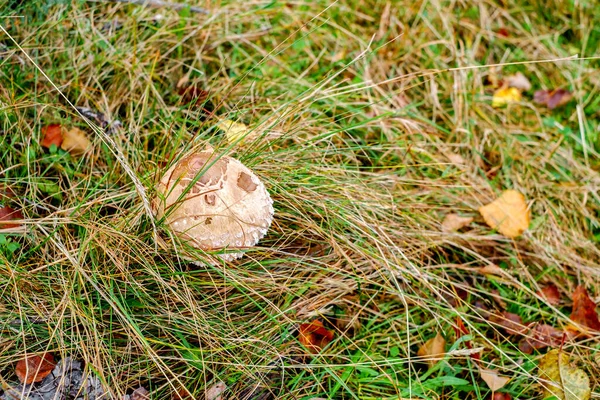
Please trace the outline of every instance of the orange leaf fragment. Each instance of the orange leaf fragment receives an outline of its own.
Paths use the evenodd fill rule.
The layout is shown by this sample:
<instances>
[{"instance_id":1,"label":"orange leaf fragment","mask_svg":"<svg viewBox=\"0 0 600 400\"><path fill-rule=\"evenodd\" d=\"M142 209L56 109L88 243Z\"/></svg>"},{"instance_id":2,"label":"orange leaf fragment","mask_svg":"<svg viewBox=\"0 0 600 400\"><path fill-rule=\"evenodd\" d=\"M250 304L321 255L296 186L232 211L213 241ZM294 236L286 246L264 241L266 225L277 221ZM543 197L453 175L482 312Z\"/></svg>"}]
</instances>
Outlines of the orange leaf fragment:
<instances>
[{"instance_id":1,"label":"orange leaf fragment","mask_svg":"<svg viewBox=\"0 0 600 400\"><path fill-rule=\"evenodd\" d=\"M8 206L2 206L0 209L0 229L15 228L21 225L21 223L8 222L6 221L19 220L25 218L20 210L15 210Z\"/></svg>"},{"instance_id":2,"label":"orange leaf fragment","mask_svg":"<svg viewBox=\"0 0 600 400\"><path fill-rule=\"evenodd\" d=\"M60 124L51 124L41 128L42 139L40 145L44 147L49 148L54 144L59 148L63 141L63 130Z\"/></svg>"},{"instance_id":3,"label":"orange leaf fragment","mask_svg":"<svg viewBox=\"0 0 600 400\"><path fill-rule=\"evenodd\" d=\"M430 367L434 366L445 354L445 348L446 342L442 335L438 333L435 337L430 339L423 344L419 349L417 353L418 356L425 358Z\"/></svg>"},{"instance_id":4,"label":"orange leaf fragment","mask_svg":"<svg viewBox=\"0 0 600 400\"><path fill-rule=\"evenodd\" d=\"M479 210L485 221L489 226L505 236L511 238L515 238L521 235L524 231L528 229L530 221L530 215L525 198L522 194L515 190L507 190L502 193L500 197L485 206L480 207Z\"/></svg>"},{"instance_id":5,"label":"orange leaf fragment","mask_svg":"<svg viewBox=\"0 0 600 400\"><path fill-rule=\"evenodd\" d=\"M29 384L41 381L52 372L56 364L51 353L45 353L42 357L35 355L31 355L24 359L18 361L15 370L17 376L20 381L25 384Z\"/></svg>"},{"instance_id":6,"label":"orange leaf fragment","mask_svg":"<svg viewBox=\"0 0 600 400\"><path fill-rule=\"evenodd\" d=\"M579 285L575 290L573 294L573 310L570 317L574 322L594 330L600 331L600 321L596 309L596 305L590 298L587 291L583 285Z\"/></svg>"},{"instance_id":7,"label":"orange leaf fragment","mask_svg":"<svg viewBox=\"0 0 600 400\"><path fill-rule=\"evenodd\" d=\"M316 320L307 324L301 324L299 328L299 339L300 343L309 349L313 353L317 353L324 347L334 339L334 332L331 331L325 328L320 320Z\"/></svg>"}]
</instances>

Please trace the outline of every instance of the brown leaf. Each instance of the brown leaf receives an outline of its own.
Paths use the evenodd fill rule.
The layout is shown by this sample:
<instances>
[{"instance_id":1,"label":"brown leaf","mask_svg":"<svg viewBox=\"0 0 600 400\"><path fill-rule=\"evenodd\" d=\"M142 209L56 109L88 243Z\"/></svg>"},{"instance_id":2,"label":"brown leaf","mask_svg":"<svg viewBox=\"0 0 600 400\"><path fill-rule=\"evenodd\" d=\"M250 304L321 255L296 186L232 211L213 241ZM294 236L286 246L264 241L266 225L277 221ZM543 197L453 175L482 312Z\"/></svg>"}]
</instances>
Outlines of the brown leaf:
<instances>
[{"instance_id":1,"label":"brown leaf","mask_svg":"<svg viewBox=\"0 0 600 400\"><path fill-rule=\"evenodd\" d=\"M570 317L573 321L583 326L590 328L590 329L600 331L600 320L598 319L598 315L596 311L596 305L590 298L584 286L580 285L575 290L573 294L573 310Z\"/></svg>"},{"instance_id":2,"label":"brown leaf","mask_svg":"<svg viewBox=\"0 0 600 400\"><path fill-rule=\"evenodd\" d=\"M15 210L8 206L2 206L0 209L0 229L4 229L20 227L21 223L9 222L7 221L17 220L21 220L25 218L20 210Z\"/></svg>"},{"instance_id":3,"label":"brown leaf","mask_svg":"<svg viewBox=\"0 0 600 400\"><path fill-rule=\"evenodd\" d=\"M494 393L502 388L509 382L511 378L503 376L498 375L498 371L483 368L479 368L482 379Z\"/></svg>"},{"instance_id":4,"label":"brown leaf","mask_svg":"<svg viewBox=\"0 0 600 400\"><path fill-rule=\"evenodd\" d=\"M515 238L519 236L529 227L530 219L530 215L525 198L522 194L515 190L505 190L501 196L491 203L480 208L479 211L488 225L502 234L510 238Z\"/></svg>"},{"instance_id":5,"label":"brown leaf","mask_svg":"<svg viewBox=\"0 0 600 400\"><path fill-rule=\"evenodd\" d=\"M445 348L446 342L444 338L438 333L435 337L430 339L423 344L417 352L417 356L425 358L430 367L434 366L438 361L442 359L445 354Z\"/></svg>"},{"instance_id":6,"label":"brown leaf","mask_svg":"<svg viewBox=\"0 0 600 400\"><path fill-rule=\"evenodd\" d=\"M467 226L473 221L473 217L462 217L457 214L447 214L442 222L442 232L452 232L457 231L462 228Z\"/></svg>"},{"instance_id":7,"label":"brown leaf","mask_svg":"<svg viewBox=\"0 0 600 400\"><path fill-rule=\"evenodd\" d=\"M62 145L61 146L62 149L76 155L81 155L90 149L92 145L85 132L75 127L74 127L64 132Z\"/></svg>"},{"instance_id":8,"label":"brown leaf","mask_svg":"<svg viewBox=\"0 0 600 400\"><path fill-rule=\"evenodd\" d=\"M482 274L484 275L488 275L505 276L506 274L502 268L495 264L490 264L483 267L478 268L477 271Z\"/></svg>"},{"instance_id":9,"label":"brown leaf","mask_svg":"<svg viewBox=\"0 0 600 400\"><path fill-rule=\"evenodd\" d=\"M63 140L63 130L60 124L51 124L41 128L42 139L40 145L47 148L50 148L52 144L56 145L58 148L62 144Z\"/></svg>"},{"instance_id":10,"label":"brown leaf","mask_svg":"<svg viewBox=\"0 0 600 400\"><path fill-rule=\"evenodd\" d=\"M507 334L512 335L520 335L525 333L529 329L523 322L520 316L516 314L508 312L504 312L499 315L494 315L490 318L491 322L495 323L499 325L505 330Z\"/></svg>"},{"instance_id":11,"label":"brown leaf","mask_svg":"<svg viewBox=\"0 0 600 400\"><path fill-rule=\"evenodd\" d=\"M559 347L563 342L563 338L566 338L566 333L550 325L545 324L535 323L532 329L528 332L526 337L522 339L521 343L519 344L519 348L524 352L529 354L534 349L542 349L548 347Z\"/></svg>"},{"instance_id":12,"label":"brown leaf","mask_svg":"<svg viewBox=\"0 0 600 400\"><path fill-rule=\"evenodd\" d=\"M538 103L546 105L550 110L554 109L567 103L572 99L573 95L570 91L563 89L556 89L554 90L539 90L534 93L534 101Z\"/></svg>"},{"instance_id":13,"label":"brown leaf","mask_svg":"<svg viewBox=\"0 0 600 400\"><path fill-rule=\"evenodd\" d=\"M148 390L143 387L138 387L140 388L135 389L133 393L129 396L129 400L148 400L150 399L150 395Z\"/></svg>"},{"instance_id":14,"label":"brown leaf","mask_svg":"<svg viewBox=\"0 0 600 400\"><path fill-rule=\"evenodd\" d=\"M557 287L553 284L548 284L550 285L543 286L538 294L543 298L551 305L558 305L561 300L561 296L559 291Z\"/></svg>"},{"instance_id":15,"label":"brown leaf","mask_svg":"<svg viewBox=\"0 0 600 400\"><path fill-rule=\"evenodd\" d=\"M334 339L334 332L326 329L319 319L307 324L301 324L299 328L299 338L300 343L309 349L313 353L317 353L324 347Z\"/></svg>"},{"instance_id":16,"label":"brown leaf","mask_svg":"<svg viewBox=\"0 0 600 400\"><path fill-rule=\"evenodd\" d=\"M227 385L224 382L220 381L207 388L205 392L205 400L222 400L222 396L223 392L227 389Z\"/></svg>"},{"instance_id":17,"label":"brown leaf","mask_svg":"<svg viewBox=\"0 0 600 400\"><path fill-rule=\"evenodd\" d=\"M28 384L41 381L52 372L56 364L51 353L45 353L42 357L35 355L31 355L24 359L18 361L15 370L17 376L21 383Z\"/></svg>"}]
</instances>

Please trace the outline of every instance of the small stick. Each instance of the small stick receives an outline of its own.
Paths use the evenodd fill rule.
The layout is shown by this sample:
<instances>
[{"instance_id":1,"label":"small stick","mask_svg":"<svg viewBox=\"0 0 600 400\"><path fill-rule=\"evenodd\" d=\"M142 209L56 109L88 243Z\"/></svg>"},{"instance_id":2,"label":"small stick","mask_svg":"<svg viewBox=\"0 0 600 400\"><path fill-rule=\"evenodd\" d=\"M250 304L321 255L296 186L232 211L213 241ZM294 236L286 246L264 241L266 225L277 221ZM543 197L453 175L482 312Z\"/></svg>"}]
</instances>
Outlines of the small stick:
<instances>
[{"instance_id":1,"label":"small stick","mask_svg":"<svg viewBox=\"0 0 600 400\"><path fill-rule=\"evenodd\" d=\"M87 1L102 2L112 2L125 3L139 5L144 6L161 8L161 7L174 9L177 10L181 10L188 7L191 12L195 13L206 14L210 14L210 12L203 8L192 6L188 6L187 4L179 3L172 3L167 1L157 0L89 0Z\"/></svg>"}]
</instances>

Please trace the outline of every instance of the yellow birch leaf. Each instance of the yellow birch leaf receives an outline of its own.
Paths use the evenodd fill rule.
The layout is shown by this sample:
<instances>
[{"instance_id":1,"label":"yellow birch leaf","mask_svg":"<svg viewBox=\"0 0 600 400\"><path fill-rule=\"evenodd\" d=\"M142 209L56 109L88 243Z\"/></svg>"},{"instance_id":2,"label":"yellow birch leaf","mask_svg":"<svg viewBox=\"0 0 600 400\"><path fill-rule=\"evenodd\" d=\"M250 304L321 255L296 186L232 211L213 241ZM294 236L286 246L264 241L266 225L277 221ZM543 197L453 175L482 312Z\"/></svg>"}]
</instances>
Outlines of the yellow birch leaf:
<instances>
[{"instance_id":1,"label":"yellow birch leaf","mask_svg":"<svg viewBox=\"0 0 600 400\"><path fill-rule=\"evenodd\" d=\"M556 349L550 351L540 360L539 367L539 373L543 386L543 399L553 397L560 400L587 400L591 398L590 380L586 373L580 369L570 365L568 355Z\"/></svg>"},{"instance_id":2,"label":"yellow birch leaf","mask_svg":"<svg viewBox=\"0 0 600 400\"><path fill-rule=\"evenodd\" d=\"M76 155L81 155L90 149L91 149L92 145L85 132L75 127L65 131L63 135L63 140L61 146L62 149Z\"/></svg>"},{"instance_id":3,"label":"yellow birch leaf","mask_svg":"<svg viewBox=\"0 0 600 400\"><path fill-rule=\"evenodd\" d=\"M445 348L446 342L444 338L438 333L434 338L430 339L421 346L417 353L421 357L426 358L427 363L432 367L445 355Z\"/></svg>"},{"instance_id":4,"label":"yellow birch leaf","mask_svg":"<svg viewBox=\"0 0 600 400\"><path fill-rule=\"evenodd\" d=\"M524 231L528 229L530 221L530 215L525 198L522 194L514 190L505 190L499 198L487 205L479 208L479 211L488 225L502 234L510 238L515 238L521 235Z\"/></svg>"},{"instance_id":5,"label":"yellow birch leaf","mask_svg":"<svg viewBox=\"0 0 600 400\"><path fill-rule=\"evenodd\" d=\"M519 102L522 98L521 93L517 88L511 87L502 87L495 91L493 96L492 103L492 107L496 108L501 107L510 103Z\"/></svg>"},{"instance_id":6,"label":"yellow birch leaf","mask_svg":"<svg viewBox=\"0 0 600 400\"><path fill-rule=\"evenodd\" d=\"M241 144L246 141L254 138L255 136L249 129L245 124L227 119L222 119L217 123L217 127L224 132L230 144L231 143L237 143Z\"/></svg>"}]
</instances>

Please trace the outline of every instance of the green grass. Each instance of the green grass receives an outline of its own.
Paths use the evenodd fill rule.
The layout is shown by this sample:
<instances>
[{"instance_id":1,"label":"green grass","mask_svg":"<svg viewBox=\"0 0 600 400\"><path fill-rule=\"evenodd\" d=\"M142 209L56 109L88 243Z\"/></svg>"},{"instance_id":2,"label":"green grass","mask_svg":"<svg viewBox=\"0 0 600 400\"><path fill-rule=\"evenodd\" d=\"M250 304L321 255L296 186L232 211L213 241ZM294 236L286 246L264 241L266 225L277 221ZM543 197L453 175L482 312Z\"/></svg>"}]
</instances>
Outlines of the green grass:
<instances>
[{"instance_id":1,"label":"green grass","mask_svg":"<svg viewBox=\"0 0 600 400\"><path fill-rule=\"evenodd\" d=\"M540 398L541 386L535 367L542 351L527 355L474 307L478 300L491 309L518 313L525 322L539 321L561 327L568 325L570 294L577 284L585 284L596 301L600 295L600 87L598 59L536 62L572 56L599 57L600 12L594 1L399 1L365 0L277 2L211 2L209 16L111 3L57 0L24 4L3 0L0 23L15 41L0 33L0 166L4 204L23 211L26 229L0 234L0 377L14 385L14 363L28 353L50 350L58 357L77 356L118 396L144 384L156 399L168 399L183 386L198 399L219 379L228 385L228 398L335 399L393 399L397 398L486 399L491 396L468 352L467 342L480 349L483 364L513 378L503 390L518 399ZM182 244L146 212L142 195L151 202L155 186L168 165L190 149L209 145L242 160L262 178L275 203L275 220L266 238L240 261L196 267L188 259L204 259L204 254ZM520 190L531 204L532 225L523 237L511 241L488 228L476 210L510 188ZM39 146L41 127L54 122L87 130L93 142L93 154L83 158ZM521 104L502 109L491 108L490 75L523 72L534 85ZM320 354L311 357L297 340L298 326L319 317L337 336ZM596 337L563 345L597 386ZM124 125L108 140L88 125L69 104L99 110ZM232 147L215 126L218 116L246 123L259 139ZM559 87L575 91L574 101L552 112L532 102L533 90ZM216 116L206 116L197 105L184 102L175 85L183 77L208 92ZM447 339L449 354L431 370L416 354L420 346L439 332ZM440 223L449 211L476 218L462 233L442 233ZM564 302L551 308L535 292L549 281L560 287ZM479 275L476 267L499 264L506 277ZM468 327L471 336L461 338L454 332L459 319ZM120 30L101 29L116 19L123 25ZM466 161L460 166L448 158L458 154Z\"/></svg>"}]
</instances>

